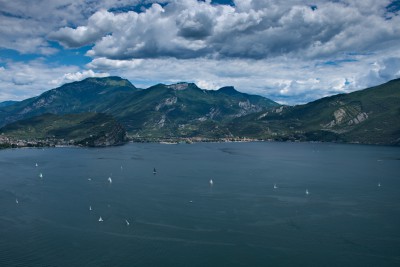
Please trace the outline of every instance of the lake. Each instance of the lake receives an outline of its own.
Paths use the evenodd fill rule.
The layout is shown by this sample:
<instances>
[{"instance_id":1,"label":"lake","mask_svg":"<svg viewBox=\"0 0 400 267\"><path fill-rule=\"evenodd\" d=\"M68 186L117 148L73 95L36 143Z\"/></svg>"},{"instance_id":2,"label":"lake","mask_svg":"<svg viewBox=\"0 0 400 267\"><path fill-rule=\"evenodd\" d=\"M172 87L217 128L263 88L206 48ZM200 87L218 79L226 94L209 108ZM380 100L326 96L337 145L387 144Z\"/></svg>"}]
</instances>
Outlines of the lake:
<instances>
[{"instance_id":1,"label":"lake","mask_svg":"<svg viewBox=\"0 0 400 267\"><path fill-rule=\"evenodd\" d=\"M0 150L0 266L203 266L381 266L400 266L400 149L394 147L310 143L205 143L172 145L158 144L130 144L123 146L98 149L74 148L17 149Z\"/></svg>"}]
</instances>

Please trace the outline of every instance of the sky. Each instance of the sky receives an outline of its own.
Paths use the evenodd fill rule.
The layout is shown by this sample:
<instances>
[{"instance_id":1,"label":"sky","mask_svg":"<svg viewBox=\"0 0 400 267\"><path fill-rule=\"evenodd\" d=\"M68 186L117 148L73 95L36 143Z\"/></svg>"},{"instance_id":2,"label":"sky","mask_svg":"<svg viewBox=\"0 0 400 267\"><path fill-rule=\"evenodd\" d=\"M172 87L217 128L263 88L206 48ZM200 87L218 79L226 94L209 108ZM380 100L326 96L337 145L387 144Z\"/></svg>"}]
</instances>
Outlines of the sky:
<instances>
[{"instance_id":1,"label":"sky","mask_svg":"<svg viewBox=\"0 0 400 267\"><path fill-rule=\"evenodd\" d=\"M0 101L24 99L35 96L66 83L90 77L119 76L127 79L141 89L158 83L195 82L200 88L213 90L225 86L233 86L241 92L261 95L283 104L301 104L334 94L351 92L380 84L400 77L400 1L382 0L284 0L159 0L35 0L0 0Z\"/></svg>"}]
</instances>

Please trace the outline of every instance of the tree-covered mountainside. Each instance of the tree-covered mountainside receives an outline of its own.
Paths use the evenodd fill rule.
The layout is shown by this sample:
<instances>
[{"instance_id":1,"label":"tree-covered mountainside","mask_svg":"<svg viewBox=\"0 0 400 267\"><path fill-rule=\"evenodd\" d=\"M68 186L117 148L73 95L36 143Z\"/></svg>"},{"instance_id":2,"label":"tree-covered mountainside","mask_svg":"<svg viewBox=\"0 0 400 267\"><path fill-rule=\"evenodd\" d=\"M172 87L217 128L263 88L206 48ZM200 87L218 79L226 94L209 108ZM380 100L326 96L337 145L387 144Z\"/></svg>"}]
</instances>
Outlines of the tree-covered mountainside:
<instances>
[{"instance_id":1,"label":"tree-covered mountainside","mask_svg":"<svg viewBox=\"0 0 400 267\"><path fill-rule=\"evenodd\" d=\"M4 102L0 102L0 108L3 107L10 106L18 102L16 101L2 101Z\"/></svg>"},{"instance_id":2,"label":"tree-covered mountainside","mask_svg":"<svg viewBox=\"0 0 400 267\"><path fill-rule=\"evenodd\" d=\"M204 90L191 83L179 83L171 85L159 84L146 89L138 89L127 80L117 77L106 78L89 78L79 82L70 83L46 92L39 96L0 107L0 126L5 126L0 132L13 133L25 134L24 138L36 136L34 132L28 131L29 127L39 129L44 126L39 121L44 120L48 124L64 124L84 130L87 125L71 116L87 116L91 112L108 114L107 118L118 121L127 131L130 138L137 140L155 140L188 138L225 139L245 137L255 139L311 141L324 141L400 145L400 78L381 85L347 94L341 94L320 99L304 105L290 106L280 105L264 97L237 92L233 87L224 87L218 90ZM42 137L55 131L44 132ZM67 116L55 116L48 113ZM93 128L98 132L102 128ZM37 124L28 127L29 123ZM68 118L65 122L62 118Z\"/></svg>"},{"instance_id":3,"label":"tree-covered mountainside","mask_svg":"<svg viewBox=\"0 0 400 267\"><path fill-rule=\"evenodd\" d=\"M278 106L278 104L268 99L258 96L241 93L232 88L222 88L216 91L204 90L198 88L195 84L187 83L178 83L180 84L168 85L160 84L138 92L134 97L127 99L125 103L115 108L110 112L125 125L130 133L139 136L152 138L177 137L192 137L196 136L209 137L222 137L229 134L222 126L227 122L239 117Z\"/></svg>"},{"instance_id":4,"label":"tree-covered mountainside","mask_svg":"<svg viewBox=\"0 0 400 267\"><path fill-rule=\"evenodd\" d=\"M400 78L381 85L347 94L341 94L320 99L304 105L292 106L282 106L269 111L249 115L232 122L231 126L232 132L238 135L243 135L288 140L331 141L374 144L383 144L400 145Z\"/></svg>"},{"instance_id":5,"label":"tree-covered mountainside","mask_svg":"<svg viewBox=\"0 0 400 267\"><path fill-rule=\"evenodd\" d=\"M0 126L45 113L64 114L86 112L98 112L110 114L123 124L131 135L147 138L177 137L182 136L222 136L228 134L225 130L220 133L213 129L232 119L280 105L261 96L250 95L238 92L232 87L226 87L216 91L203 90L191 83L181 83L170 85L159 84L146 89L137 89L128 81L118 77L108 77L106 78L89 78L82 81L66 84L58 88L48 91L37 97L31 98L0 109Z\"/></svg>"},{"instance_id":6,"label":"tree-covered mountainside","mask_svg":"<svg viewBox=\"0 0 400 267\"><path fill-rule=\"evenodd\" d=\"M105 146L121 144L126 141L126 132L123 126L115 120L112 116L100 113L84 113L74 114L56 115L47 113L42 115L18 121L10 124L0 129L1 134L9 138L15 143L19 142L33 145L38 143L67 144L90 146Z\"/></svg>"},{"instance_id":7,"label":"tree-covered mountainside","mask_svg":"<svg viewBox=\"0 0 400 267\"><path fill-rule=\"evenodd\" d=\"M129 81L118 77L108 77L106 78L88 78L82 81L70 83L64 85L58 88L47 91L40 95L5 107L0 107L0 127L12 122L46 113L61 114L88 112L101 112L107 109L111 106L116 105L128 95L137 90Z\"/></svg>"}]
</instances>

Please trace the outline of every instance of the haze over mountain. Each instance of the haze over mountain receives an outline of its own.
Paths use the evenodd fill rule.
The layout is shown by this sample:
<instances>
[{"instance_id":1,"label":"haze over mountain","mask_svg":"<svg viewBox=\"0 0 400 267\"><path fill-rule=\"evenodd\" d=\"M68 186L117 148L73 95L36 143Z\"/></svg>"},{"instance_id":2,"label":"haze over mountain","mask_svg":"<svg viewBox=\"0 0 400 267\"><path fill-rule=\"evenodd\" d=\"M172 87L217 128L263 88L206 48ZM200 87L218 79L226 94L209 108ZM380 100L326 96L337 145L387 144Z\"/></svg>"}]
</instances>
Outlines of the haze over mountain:
<instances>
[{"instance_id":1,"label":"haze over mountain","mask_svg":"<svg viewBox=\"0 0 400 267\"><path fill-rule=\"evenodd\" d=\"M16 130L26 127L37 127L33 124L29 124L29 118L48 113L57 114L77 114L91 112L107 114L123 125L130 137L139 140L177 140L181 138L205 138L215 140L246 137L256 139L315 141L327 141L399 145L400 141L400 78L379 86L347 94L342 94L317 100L304 105L292 106L284 106L263 97L239 92L232 87L224 87L215 91L201 89L194 84L184 82L170 85L160 84L144 89L135 88L128 80L117 77L107 77L105 78L88 78L82 81L70 83L44 93L39 96L21 101L0 108L0 126L11 125L0 129L6 135L15 135ZM41 116L40 122L55 119L51 116ZM25 123L14 123L23 119ZM50 134L52 130L42 135Z\"/></svg>"}]
</instances>

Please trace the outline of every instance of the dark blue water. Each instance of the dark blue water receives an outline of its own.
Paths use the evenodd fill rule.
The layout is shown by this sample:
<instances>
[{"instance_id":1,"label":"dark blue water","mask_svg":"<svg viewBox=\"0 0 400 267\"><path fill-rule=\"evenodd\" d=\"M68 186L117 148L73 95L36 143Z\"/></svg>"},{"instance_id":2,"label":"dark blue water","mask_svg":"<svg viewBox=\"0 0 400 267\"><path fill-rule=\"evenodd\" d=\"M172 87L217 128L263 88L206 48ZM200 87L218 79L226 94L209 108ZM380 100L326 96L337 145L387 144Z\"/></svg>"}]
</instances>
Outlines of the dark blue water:
<instances>
[{"instance_id":1,"label":"dark blue water","mask_svg":"<svg viewBox=\"0 0 400 267\"><path fill-rule=\"evenodd\" d=\"M400 149L392 147L297 143L227 143L223 144L162 145L158 144L130 144L125 146L100 149L65 148L0 150L0 266L247 266L400 266ZM106 180L112 177L112 185ZM210 178L214 183L212 187L209 182ZM152 174L155 166L157 174ZM104 221L98 222L100 215Z\"/></svg>"}]
</instances>

